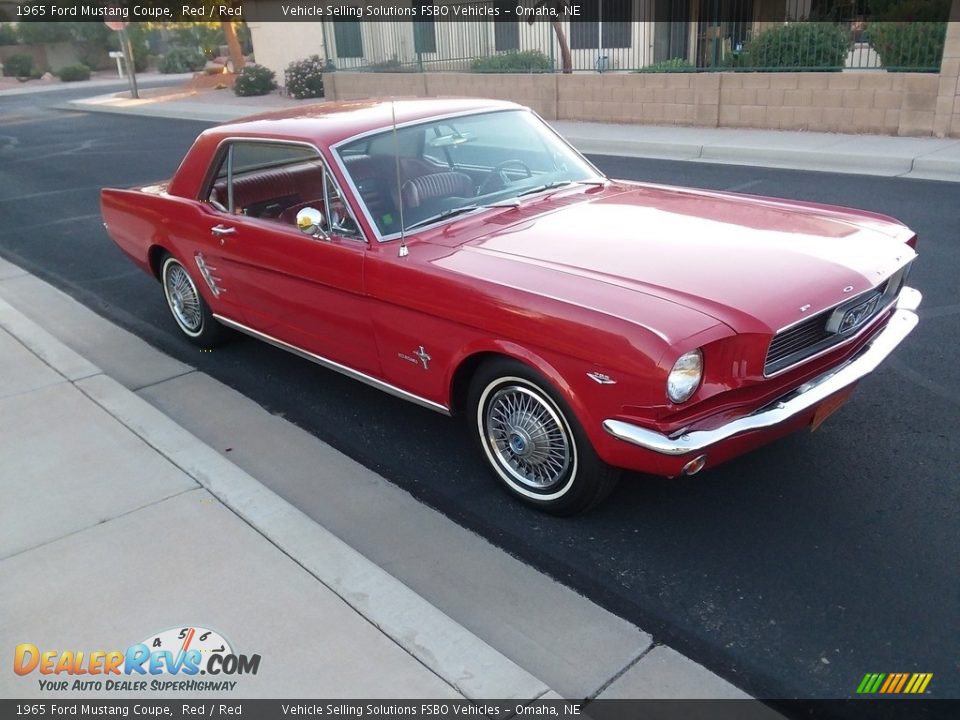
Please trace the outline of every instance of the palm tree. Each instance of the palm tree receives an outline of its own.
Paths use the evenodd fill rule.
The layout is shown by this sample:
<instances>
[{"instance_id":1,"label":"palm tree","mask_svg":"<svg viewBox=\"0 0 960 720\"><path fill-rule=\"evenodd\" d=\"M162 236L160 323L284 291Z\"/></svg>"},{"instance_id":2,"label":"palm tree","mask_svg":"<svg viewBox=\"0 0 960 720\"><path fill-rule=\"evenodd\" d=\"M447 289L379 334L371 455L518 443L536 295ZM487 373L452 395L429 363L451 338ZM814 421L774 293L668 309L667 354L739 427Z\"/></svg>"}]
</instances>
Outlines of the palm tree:
<instances>
[{"instance_id":1,"label":"palm tree","mask_svg":"<svg viewBox=\"0 0 960 720\"><path fill-rule=\"evenodd\" d=\"M573 72L571 51L564 32L560 18L566 16L570 5L570 0L539 0L535 6L536 11L546 7L551 11L549 15L530 14L527 21L531 26L537 17L550 17L553 30L560 48L562 67L562 72L568 74Z\"/></svg>"}]
</instances>

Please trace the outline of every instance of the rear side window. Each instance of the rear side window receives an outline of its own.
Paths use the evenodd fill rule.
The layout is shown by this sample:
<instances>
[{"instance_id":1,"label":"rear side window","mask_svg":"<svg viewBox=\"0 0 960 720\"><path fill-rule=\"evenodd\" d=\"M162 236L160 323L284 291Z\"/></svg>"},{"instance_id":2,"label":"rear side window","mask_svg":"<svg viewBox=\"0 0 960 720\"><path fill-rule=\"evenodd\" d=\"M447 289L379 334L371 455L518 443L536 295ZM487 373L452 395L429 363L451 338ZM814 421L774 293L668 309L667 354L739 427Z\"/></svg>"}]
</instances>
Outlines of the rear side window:
<instances>
[{"instance_id":1,"label":"rear side window","mask_svg":"<svg viewBox=\"0 0 960 720\"><path fill-rule=\"evenodd\" d=\"M247 143L239 142L233 144L233 169L237 174L254 170L293 164L299 162L319 159L317 152L311 148L270 143ZM226 163L225 161L217 178L226 177Z\"/></svg>"},{"instance_id":2,"label":"rear side window","mask_svg":"<svg viewBox=\"0 0 960 720\"><path fill-rule=\"evenodd\" d=\"M339 189L318 152L310 147L268 142L238 141L230 144L223 153L206 195L206 201L222 212L278 222L287 225L295 225L297 212L307 207L319 209L328 220L328 230L359 237L359 228L340 195Z\"/></svg>"},{"instance_id":3,"label":"rear side window","mask_svg":"<svg viewBox=\"0 0 960 720\"><path fill-rule=\"evenodd\" d=\"M230 144L222 155L219 166L207 194L206 200L221 211L265 219L279 219L293 207L307 203L323 204L324 195L324 163L315 149L307 147L274 143L241 141Z\"/></svg>"}]
</instances>

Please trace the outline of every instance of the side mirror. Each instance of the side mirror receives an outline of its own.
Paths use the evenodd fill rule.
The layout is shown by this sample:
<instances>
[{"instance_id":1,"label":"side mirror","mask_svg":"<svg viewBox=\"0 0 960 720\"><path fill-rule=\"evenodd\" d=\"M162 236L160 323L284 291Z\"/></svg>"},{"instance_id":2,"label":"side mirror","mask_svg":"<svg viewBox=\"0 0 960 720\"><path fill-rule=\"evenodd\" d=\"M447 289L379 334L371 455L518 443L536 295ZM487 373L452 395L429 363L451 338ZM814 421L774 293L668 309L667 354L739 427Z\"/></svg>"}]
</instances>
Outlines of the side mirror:
<instances>
[{"instance_id":1,"label":"side mirror","mask_svg":"<svg viewBox=\"0 0 960 720\"><path fill-rule=\"evenodd\" d=\"M307 207L298 211L296 218L296 223L299 229L304 233L316 238L321 238L329 240L330 236L323 228L325 221L323 213L316 209L311 207Z\"/></svg>"}]
</instances>

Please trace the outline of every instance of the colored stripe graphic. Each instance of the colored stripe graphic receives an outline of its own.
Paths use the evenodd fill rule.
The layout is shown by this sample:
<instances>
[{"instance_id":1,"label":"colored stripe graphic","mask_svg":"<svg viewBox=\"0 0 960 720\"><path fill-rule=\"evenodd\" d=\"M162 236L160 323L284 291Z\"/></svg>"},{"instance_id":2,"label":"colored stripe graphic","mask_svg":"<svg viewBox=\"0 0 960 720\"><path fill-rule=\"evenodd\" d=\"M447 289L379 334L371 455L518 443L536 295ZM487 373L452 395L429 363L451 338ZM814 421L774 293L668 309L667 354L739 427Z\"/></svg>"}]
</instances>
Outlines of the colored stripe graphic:
<instances>
[{"instance_id":1,"label":"colored stripe graphic","mask_svg":"<svg viewBox=\"0 0 960 720\"><path fill-rule=\"evenodd\" d=\"M886 676L885 674L871 673L867 673L864 677L857 689L857 693L862 694L870 694L875 693Z\"/></svg>"},{"instance_id":2,"label":"colored stripe graphic","mask_svg":"<svg viewBox=\"0 0 960 720\"><path fill-rule=\"evenodd\" d=\"M919 694L924 693L933 677L933 673L866 673L856 689L856 694Z\"/></svg>"}]
</instances>

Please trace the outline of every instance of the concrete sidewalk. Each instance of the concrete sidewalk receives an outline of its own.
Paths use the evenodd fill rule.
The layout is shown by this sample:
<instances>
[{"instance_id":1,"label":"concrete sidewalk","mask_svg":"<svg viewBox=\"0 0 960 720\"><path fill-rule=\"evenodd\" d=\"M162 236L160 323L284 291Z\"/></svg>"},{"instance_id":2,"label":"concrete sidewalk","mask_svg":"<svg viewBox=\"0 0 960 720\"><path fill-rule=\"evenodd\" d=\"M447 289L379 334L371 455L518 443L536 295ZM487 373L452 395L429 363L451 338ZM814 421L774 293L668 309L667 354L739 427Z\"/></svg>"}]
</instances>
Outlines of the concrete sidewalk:
<instances>
[{"instance_id":1,"label":"concrete sidewalk","mask_svg":"<svg viewBox=\"0 0 960 720\"><path fill-rule=\"evenodd\" d=\"M0 455L3 459L5 498L0 510L0 583L13 590L0 596L0 637L5 648L28 642L42 649L101 650L124 649L169 628L192 626L217 629L236 652L263 657L259 674L239 678L237 697L286 697L507 698L525 703L549 694L549 688L384 572L0 299ZM0 673L0 697L50 697L37 680L65 677ZM18 269L3 262L3 278L15 277ZM115 696L159 696L154 693L110 693Z\"/></svg>"},{"instance_id":2,"label":"concrete sidewalk","mask_svg":"<svg viewBox=\"0 0 960 720\"><path fill-rule=\"evenodd\" d=\"M960 182L960 140L744 129L649 126L582 122L556 121L551 124L583 153L746 165ZM260 112L306 105L316 101L299 101L277 95L241 98L226 89L183 92L132 100L123 93L103 95L67 103L69 109L217 122L224 122Z\"/></svg>"},{"instance_id":3,"label":"concrete sidewalk","mask_svg":"<svg viewBox=\"0 0 960 720\"><path fill-rule=\"evenodd\" d=\"M199 627L221 632L235 652L263 658L257 675L235 676L234 697L511 699L522 704L541 699L616 698L746 698L743 693L697 664L461 528L297 428L120 329L17 266L0 259L0 442L5 500L0 509L0 583L19 590L0 597L0 646L30 643L43 650L123 650L170 628ZM170 417L171 412L218 438L225 433L236 458L260 476L295 473L309 465L314 491L329 494L331 522L342 521L336 536L225 456L231 448L219 452ZM103 694L42 691L38 671L28 675L0 674L0 697L90 698ZM391 542L416 556L427 582L396 557L376 564L354 548L370 539L382 546ZM114 697L204 697L199 691L113 692ZM384 562L408 575L433 601L383 569ZM193 407L214 415L206 424ZM178 387L189 401L178 404ZM395 525L384 535L386 517Z\"/></svg>"}]
</instances>

